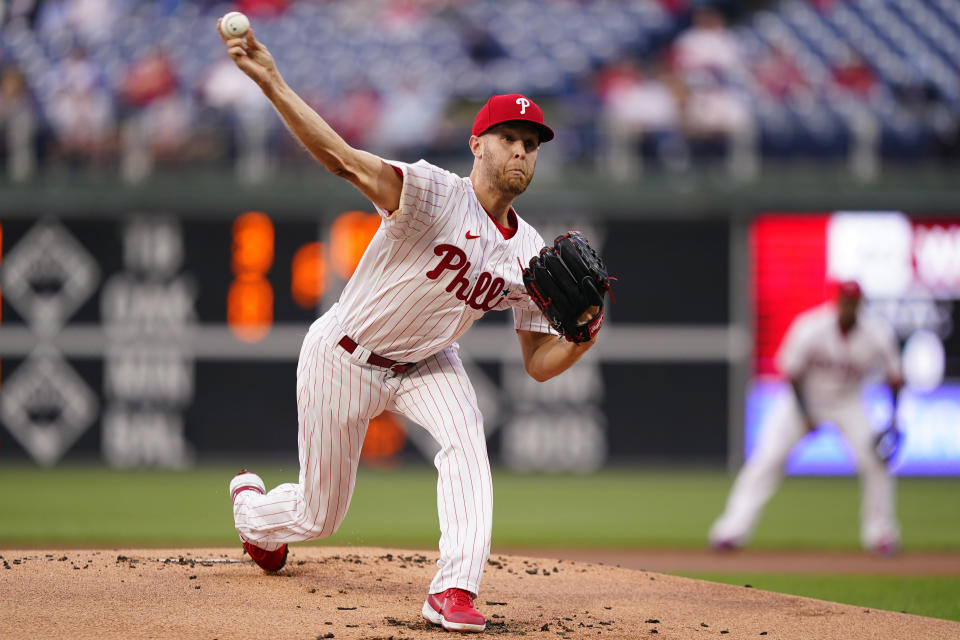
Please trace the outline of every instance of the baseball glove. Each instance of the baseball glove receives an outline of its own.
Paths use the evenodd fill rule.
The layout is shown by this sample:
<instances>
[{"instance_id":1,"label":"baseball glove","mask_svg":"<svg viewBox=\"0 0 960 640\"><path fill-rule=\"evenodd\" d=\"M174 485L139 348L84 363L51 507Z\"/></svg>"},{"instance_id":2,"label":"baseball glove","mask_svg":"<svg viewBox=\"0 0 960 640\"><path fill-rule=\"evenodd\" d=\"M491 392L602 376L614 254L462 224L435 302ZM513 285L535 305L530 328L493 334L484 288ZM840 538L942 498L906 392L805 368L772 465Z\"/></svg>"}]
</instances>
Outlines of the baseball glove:
<instances>
[{"instance_id":1,"label":"baseball glove","mask_svg":"<svg viewBox=\"0 0 960 640\"><path fill-rule=\"evenodd\" d=\"M523 272L523 279L526 289L535 303L559 334L570 342L581 343L591 340L599 330L604 320L604 294L610 291L610 282L616 279L609 275L603 261L581 233L573 231L556 237L552 246L544 246L537 256L533 257ZM598 307L596 313L588 320L581 322L581 317L592 307Z\"/></svg>"},{"instance_id":2,"label":"baseball glove","mask_svg":"<svg viewBox=\"0 0 960 640\"><path fill-rule=\"evenodd\" d=\"M895 422L891 422L886 428L876 434L874 438L874 450L878 458L883 464L887 465L897 453L901 446L903 438L903 432L899 430Z\"/></svg>"}]
</instances>

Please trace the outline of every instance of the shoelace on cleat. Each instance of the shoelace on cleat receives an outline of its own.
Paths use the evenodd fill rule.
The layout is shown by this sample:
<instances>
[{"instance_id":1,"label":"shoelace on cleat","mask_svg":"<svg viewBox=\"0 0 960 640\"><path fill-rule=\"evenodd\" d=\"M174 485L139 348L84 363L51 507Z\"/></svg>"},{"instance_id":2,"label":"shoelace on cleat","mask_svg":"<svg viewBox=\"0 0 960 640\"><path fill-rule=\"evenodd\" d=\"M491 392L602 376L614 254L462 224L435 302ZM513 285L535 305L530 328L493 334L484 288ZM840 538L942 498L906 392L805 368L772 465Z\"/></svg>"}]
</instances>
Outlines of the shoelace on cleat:
<instances>
[{"instance_id":1,"label":"shoelace on cleat","mask_svg":"<svg viewBox=\"0 0 960 640\"><path fill-rule=\"evenodd\" d=\"M454 590L450 596L453 600L454 604L460 606L473 607L473 598L466 592L462 590Z\"/></svg>"}]
</instances>

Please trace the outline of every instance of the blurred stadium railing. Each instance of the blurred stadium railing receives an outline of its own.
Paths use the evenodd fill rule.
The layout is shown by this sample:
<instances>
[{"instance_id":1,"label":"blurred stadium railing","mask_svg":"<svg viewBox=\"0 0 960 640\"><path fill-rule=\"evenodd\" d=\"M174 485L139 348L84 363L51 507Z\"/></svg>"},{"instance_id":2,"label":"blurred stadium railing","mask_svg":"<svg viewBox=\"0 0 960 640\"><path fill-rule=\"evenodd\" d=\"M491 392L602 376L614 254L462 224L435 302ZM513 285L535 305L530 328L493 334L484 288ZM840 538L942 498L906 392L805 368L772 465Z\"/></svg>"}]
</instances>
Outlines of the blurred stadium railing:
<instances>
[{"instance_id":1,"label":"blurred stadium railing","mask_svg":"<svg viewBox=\"0 0 960 640\"><path fill-rule=\"evenodd\" d=\"M679 0L544 1L362 0L347 2L242 1L232 4L195 1L28 1L0 3L3 147L7 178L21 182L47 173L116 173L136 183L157 170L211 166L233 168L244 182L262 181L284 166L311 162L290 139L257 89L232 66L212 25L230 7L250 12L258 36L269 45L288 81L353 143L388 156L457 156L474 109L491 93L521 91L538 97L561 134L551 147L553 160L624 180L636 178L646 165L678 173L719 158L737 180L753 180L777 160L841 161L858 180L877 180L883 161L953 163L957 158L960 114L960 9L954 0L790 0L782 2L698 2Z\"/></svg>"}]
</instances>

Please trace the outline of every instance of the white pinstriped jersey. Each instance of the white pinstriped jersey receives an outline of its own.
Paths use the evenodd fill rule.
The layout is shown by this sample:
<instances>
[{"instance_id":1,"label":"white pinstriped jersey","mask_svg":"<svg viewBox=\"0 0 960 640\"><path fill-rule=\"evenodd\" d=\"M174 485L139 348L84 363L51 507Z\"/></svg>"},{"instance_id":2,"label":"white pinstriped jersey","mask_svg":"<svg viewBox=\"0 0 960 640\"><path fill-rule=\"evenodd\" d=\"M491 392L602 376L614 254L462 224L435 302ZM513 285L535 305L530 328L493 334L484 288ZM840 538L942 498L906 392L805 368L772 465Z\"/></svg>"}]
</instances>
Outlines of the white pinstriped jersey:
<instances>
[{"instance_id":1,"label":"white pinstriped jersey","mask_svg":"<svg viewBox=\"0 0 960 640\"><path fill-rule=\"evenodd\" d=\"M388 162L402 171L404 178L399 210L390 213L377 207L383 221L341 296L337 314L341 327L352 339L376 354L402 362L418 362L454 343L485 311L514 308L514 328L544 333L556 333L526 293L522 280L522 270L545 243L532 227L517 216L517 232L507 240L478 201L469 178L461 177L421 160L414 164Z\"/></svg>"},{"instance_id":2,"label":"white pinstriped jersey","mask_svg":"<svg viewBox=\"0 0 960 640\"><path fill-rule=\"evenodd\" d=\"M369 420L385 411L394 411L421 425L441 447L433 460L438 472L437 493L440 559L428 593L440 593L453 587L477 594L489 552L492 529L492 484L483 420L474 389L453 343L487 310L513 308L516 328L545 333L553 331L522 285L522 269L544 244L540 235L518 217L514 234L503 232L482 208L469 181L422 161L412 165L393 163L404 175L400 207L394 212L380 211L381 225L337 304L313 323L302 345L297 371L299 482L282 484L262 496L248 490L238 495L234 505L235 526L243 539L266 550L278 550L282 545L331 535L338 529L350 502ZM399 374L368 361L368 354L341 346L344 333L368 351L400 362L417 362L416 366Z\"/></svg>"},{"instance_id":3,"label":"white pinstriped jersey","mask_svg":"<svg viewBox=\"0 0 960 640\"><path fill-rule=\"evenodd\" d=\"M880 320L861 312L855 325L846 336L841 333L838 322L838 312L835 304L828 302L802 313L795 318L786 335L777 354L778 368L787 377L801 377L805 400L814 405L858 398L861 391L860 387L866 377L880 368L890 380L901 378L898 349L892 329Z\"/></svg>"}]
</instances>

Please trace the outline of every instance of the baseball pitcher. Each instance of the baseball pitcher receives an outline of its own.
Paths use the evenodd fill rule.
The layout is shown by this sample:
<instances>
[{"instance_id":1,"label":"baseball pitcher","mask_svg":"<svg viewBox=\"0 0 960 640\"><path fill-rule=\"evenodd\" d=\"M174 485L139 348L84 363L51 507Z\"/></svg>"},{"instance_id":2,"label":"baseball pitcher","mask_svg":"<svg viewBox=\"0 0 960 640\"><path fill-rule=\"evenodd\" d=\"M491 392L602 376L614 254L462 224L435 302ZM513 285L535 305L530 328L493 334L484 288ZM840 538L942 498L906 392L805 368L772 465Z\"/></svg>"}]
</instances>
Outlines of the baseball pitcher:
<instances>
[{"instance_id":1,"label":"baseball pitcher","mask_svg":"<svg viewBox=\"0 0 960 640\"><path fill-rule=\"evenodd\" d=\"M429 622L457 631L484 631L485 619L473 606L491 545L492 487L482 416L458 352L457 340L485 311L511 309L526 372L540 382L569 369L594 343L603 320L602 295L608 285L602 263L579 234L564 234L551 248L511 207L533 178L540 146L555 137L537 104L520 94L492 96L477 114L468 143L475 162L469 177L460 177L422 160L413 164L386 160L350 146L285 83L270 53L250 29L241 37L221 36L232 59L261 89L299 142L330 172L350 182L373 203L382 218L380 226L336 305L313 323L302 344L297 370L299 481L266 491L260 477L244 471L230 482L235 524L247 553L267 572L283 567L289 543L332 536L348 509L368 420L386 410L399 412L426 429L441 447L434 461L438 472L437 497L440 528L438 567L421 612ZM551 286L554 295L533 295Z\"/></svg>"}]
</instances>

